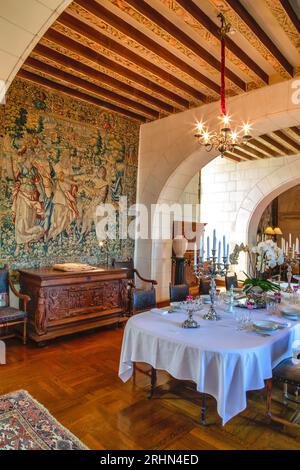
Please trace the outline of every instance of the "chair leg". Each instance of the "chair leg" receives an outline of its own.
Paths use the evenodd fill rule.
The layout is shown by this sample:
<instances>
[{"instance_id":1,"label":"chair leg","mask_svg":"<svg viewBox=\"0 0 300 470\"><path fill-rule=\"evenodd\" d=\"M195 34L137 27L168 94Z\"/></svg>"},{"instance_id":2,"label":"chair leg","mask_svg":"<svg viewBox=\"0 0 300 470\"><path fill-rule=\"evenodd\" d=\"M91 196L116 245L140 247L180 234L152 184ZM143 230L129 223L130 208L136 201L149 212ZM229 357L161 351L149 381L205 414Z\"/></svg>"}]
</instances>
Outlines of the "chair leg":
<instances>
[{"instance_id":1,"label":"chair leg","mask_svg":"<svg viewBox=\"0 0 300 470\"><path fill-rule=\"evenodd\" d=\"M151 371L151 386L150 393L148 398L151 399L152 399L156 386L157 380L157 375L156 368L155 370L152 366Z\"/></svg>"},{"instance_id":2,"label":"chair leg","mask_svg":"<svg viewBox=\"0 0 300 470\"><path fill-rule=\"evenodd\" d=\"M23 325L23 344L26 345L27 341L27 319L25 319Z\"/></svg>"},{"instance_id":3,"label":"chair leg","mask_svg":"<svg viewBox=\"0 0 300 470\"><path fill-rule=\"evenodd\" d=\"M205 426L206 424L206 396L203 392L202 396L201 407L201 417L200 421L201 425Z\"/></svg>"},{"instance_id":4,"label":"chair leg","mask_svg":"<svg viewBox=\"0 0 300 470\"><path fill-rule=\"evenodd\" d=\"M136 383L136 364L134 361L133 366L133 384L135 387Z\"/></svg>"},{"instance_id":5,"label":"chair leg","mask_svg":"<svg viewBox=\"0 0 300 470\"><path fill-rule=\"evenodd\" d=\"M268 417L272 418L271 408L272 394L272 379L267 379L266 381L265 379L266 395L266 412Z\"/></svg>"}]
</instances>

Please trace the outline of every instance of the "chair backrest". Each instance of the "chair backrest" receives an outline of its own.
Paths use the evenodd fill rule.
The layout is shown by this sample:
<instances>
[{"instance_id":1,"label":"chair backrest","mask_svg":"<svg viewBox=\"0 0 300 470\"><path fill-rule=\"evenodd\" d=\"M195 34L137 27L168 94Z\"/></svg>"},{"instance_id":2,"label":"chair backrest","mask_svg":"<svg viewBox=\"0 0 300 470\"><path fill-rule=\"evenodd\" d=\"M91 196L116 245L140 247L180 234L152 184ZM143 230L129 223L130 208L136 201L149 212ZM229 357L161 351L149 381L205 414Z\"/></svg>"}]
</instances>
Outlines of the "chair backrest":
<instances>
[{"instance_id":1,"label":"chair backrest","mask_svg":"<svg viewBox=\"0 0 300 470\"><path fill-rule=\"evenodd\" d=\"M125 261L120 261L112 260L112 266L116 268L124 268L128 269L128 273L127 278L133 280L134 278L134 264L132 259Z\"/></svg>"},{"instance_id":2,"label":"chair backrest","mask_svg":"<svg viewBox=\"0 0 300 470\"><path fill-rule=\"evenodd\" d=\"M7 266L2 267L4 268L0 268L0 293L9 293L9 270Z\"/></svg>"},{"instance_id":3,"label":"chair backrest","mask_svg":"<svg viewBox=\"0 0 300 470\"><path fill-rule=\"evenodd\" d=\"M225 280L226 290L229 291L233 285L234 288L236 288L238 287L238 282L236 273L233 273L235 274L229 276L225 276Z\"/></svg>"},{"instance_id":4,"label":"chair backrest","mask_svg":"<svg viewBox=\"0 0 300 470\"><path fill-rule=\"evenodd\" d=\"M199 294L202 295L208 295L210 291L210 279L200 278L199 289Z\"/></svg>"},{"instance_id":5,"label":"chair backrest","mask_svg":"<svg viewBox=\"0 0 300 470\"><path fill-rule=\"evenodd\" d=\"M6 264L4 267L0 268L0 293L1 296L0 303L2 307L8 305L9 303L9 268ZM2 294L6 294L5 296L1 295ZM4 299L2 298L5 297Z\"/></svg>"},{"instance_id":6,"label":"chair backrest","mask_svg":"<svg viewBox=\"0 0 300 470\"><path fill-rule=\"evenodd\" d=\"M186 300L186 298L189 294L189 286L186 284L180 284L176 285L170 285L170 290L169 288L170 294L170 301L173 302L177 302L181 301Z\"/></svg>"},{"instance_id":7,"label":"chair backrest","mask_svg":"<svg viewBox=\"0 0 300 470\"><path fill-rule=\"evenodd\" d=\"M154 288L148 290L144 290L134 289L133 292L133 313L141 312L144 311L149 310L156 307L156 292Z\"/></svg>"}]
</instances>

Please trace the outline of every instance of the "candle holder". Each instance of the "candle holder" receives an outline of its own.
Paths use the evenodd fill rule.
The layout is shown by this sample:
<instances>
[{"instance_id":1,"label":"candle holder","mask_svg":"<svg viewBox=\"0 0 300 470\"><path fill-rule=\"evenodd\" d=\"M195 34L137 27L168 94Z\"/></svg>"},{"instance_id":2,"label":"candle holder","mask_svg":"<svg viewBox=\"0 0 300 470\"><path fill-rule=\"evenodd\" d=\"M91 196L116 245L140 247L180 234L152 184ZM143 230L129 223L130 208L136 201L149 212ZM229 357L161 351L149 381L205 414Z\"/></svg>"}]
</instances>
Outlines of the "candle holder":
<instances>
[{"instance_id":1,"label":"candle holder","mask_svg":"<svg viewBox=\"0 0 300 470\"><path fill-rule=\"evenodd\" d=\"M197 257L194 266L194 274L199 281L202 276L210 279L210 294L211 304L208 312L204 315L204 319L212 321L216 321L220 319L220 317L216 311L215 306L216 298L217 294L216 289L216 278L219 276L226 276L229 268L228 257L225 256L222 258L223 262L218 259L216 255L218 250L214 249L212 251L212 256L208 257L206 261L204 261L203 256Z\"/></svg>"},{"instance_id":2,"label":"candle holder","mask_svg":"<svg viewBox=\"0 0 300 470\"><path fill-rule=\"evenodd\" d=\"M284 258L284 262L287 267L287 277L288 285L284 292L288 293L292 293L294 292L293 288L291 284L293 276L293 267L299 264L300 259L300 255L299 253L295 253L294 250L291 249L290 248Z\"/></svg>"}]
</instances>

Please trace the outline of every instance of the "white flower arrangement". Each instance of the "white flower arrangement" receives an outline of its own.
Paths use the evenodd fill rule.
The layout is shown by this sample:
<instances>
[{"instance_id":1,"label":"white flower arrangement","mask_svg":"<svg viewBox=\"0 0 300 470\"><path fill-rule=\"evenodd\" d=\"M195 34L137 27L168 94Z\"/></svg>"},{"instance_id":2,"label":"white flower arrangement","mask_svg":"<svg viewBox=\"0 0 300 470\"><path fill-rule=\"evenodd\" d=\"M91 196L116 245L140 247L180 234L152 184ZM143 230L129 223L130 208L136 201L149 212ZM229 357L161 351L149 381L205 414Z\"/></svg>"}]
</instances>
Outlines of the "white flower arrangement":
<instances>
[{"instance_id":1,"label":"white flower arrangement","mask_svg":"<svg viewBox=\"0 0 300 470\"><path fill-rule=\"evenodd\" d=\"M255 277L265 273L270 269L274 268L283 264L284 262L284 257L283 250L277 246L277 244L272 240L268 240L261 242L256 246L252 247L251 252L254 256L254 262L252 262L252 275Z\"/></svg>"}]
</instances>

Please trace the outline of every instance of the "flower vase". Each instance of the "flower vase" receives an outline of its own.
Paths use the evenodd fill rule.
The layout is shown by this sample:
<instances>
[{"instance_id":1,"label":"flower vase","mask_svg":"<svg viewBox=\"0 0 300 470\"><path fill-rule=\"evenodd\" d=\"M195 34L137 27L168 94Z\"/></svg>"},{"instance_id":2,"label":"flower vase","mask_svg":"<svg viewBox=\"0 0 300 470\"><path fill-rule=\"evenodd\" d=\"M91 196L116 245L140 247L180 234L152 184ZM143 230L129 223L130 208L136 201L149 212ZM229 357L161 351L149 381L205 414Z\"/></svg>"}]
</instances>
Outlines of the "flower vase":
<instances>
[{"instance_id":1,"label":"flower vase","mask_svg":"<svg viewBox=\"0 0 300 470\"><path fill-rule=\"evenodd\" d=\"M255 308L261 309L266 308L266 306L267 292L262 290L259 286L255 286L248 290L247 295L247 299L254 302Z\"/></svg>"}]
</instances>

